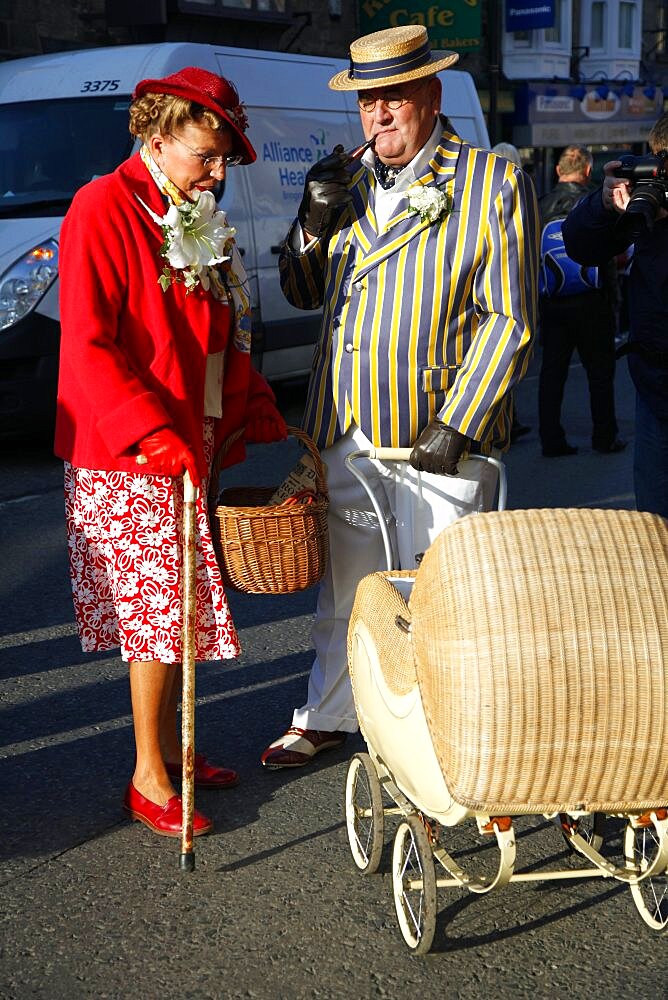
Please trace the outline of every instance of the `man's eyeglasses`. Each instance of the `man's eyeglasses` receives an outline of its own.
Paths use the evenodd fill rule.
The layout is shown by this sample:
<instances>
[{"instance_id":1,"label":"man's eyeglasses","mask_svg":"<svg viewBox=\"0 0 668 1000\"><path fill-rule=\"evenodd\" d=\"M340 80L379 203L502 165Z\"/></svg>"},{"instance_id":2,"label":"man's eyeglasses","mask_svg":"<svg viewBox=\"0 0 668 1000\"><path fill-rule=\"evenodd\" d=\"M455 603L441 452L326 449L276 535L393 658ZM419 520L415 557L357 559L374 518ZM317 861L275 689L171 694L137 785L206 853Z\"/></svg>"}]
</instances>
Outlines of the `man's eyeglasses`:
<instances>
[{"instance_id":1,"label":"man's eyeglasses","mask_svg":"<svg viewBox=\"0 0 668 1000\"><path fill-rule=\"evenodd\" d=\"M358 106L364 111L368 113L374 111L376 105L378 101L384 104L389 110L397 110L405 104L410 102L415 93L422 87L422 82L418 86L407 92L392 89L376 91L360 91L357 100Z\"/></svg>"},{"instance_id":2,"label":"man's eyeglasses","mask_svg":"<svg viewBox=\"0 0 668 1000\"><path fill-rule=\"evenodd\" d=\"M193 149L182 140L171 133L166 133L173 139L182 145L187 149L195 156L199 158L205 168L209 168L232 167L240 164L243 158L241 155L216 155L212 156L203 154Z\"/></svg>"}]
</instances>

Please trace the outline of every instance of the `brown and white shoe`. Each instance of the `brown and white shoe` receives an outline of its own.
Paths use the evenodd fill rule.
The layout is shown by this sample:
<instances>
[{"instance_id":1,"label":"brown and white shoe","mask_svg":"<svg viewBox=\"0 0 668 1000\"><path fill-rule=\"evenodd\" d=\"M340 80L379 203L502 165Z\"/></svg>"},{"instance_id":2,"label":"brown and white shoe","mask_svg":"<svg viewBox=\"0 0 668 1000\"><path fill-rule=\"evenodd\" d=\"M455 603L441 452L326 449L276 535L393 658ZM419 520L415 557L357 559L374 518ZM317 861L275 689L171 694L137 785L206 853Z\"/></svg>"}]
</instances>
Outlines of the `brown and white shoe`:
<instances>
[{"instance_id":1,"label":"brown and white shoe","mask_svg":"<svg viewBox=\"0 0 668 1000\"><path fill-rule=\"evenodd\" d=\"M261 763L270 769L303 767L318 753L324 750L338 748L344 743L347 733L322 731L291 726L285 734L271 744L262 754Z\"/></svg>"}]
</instances>

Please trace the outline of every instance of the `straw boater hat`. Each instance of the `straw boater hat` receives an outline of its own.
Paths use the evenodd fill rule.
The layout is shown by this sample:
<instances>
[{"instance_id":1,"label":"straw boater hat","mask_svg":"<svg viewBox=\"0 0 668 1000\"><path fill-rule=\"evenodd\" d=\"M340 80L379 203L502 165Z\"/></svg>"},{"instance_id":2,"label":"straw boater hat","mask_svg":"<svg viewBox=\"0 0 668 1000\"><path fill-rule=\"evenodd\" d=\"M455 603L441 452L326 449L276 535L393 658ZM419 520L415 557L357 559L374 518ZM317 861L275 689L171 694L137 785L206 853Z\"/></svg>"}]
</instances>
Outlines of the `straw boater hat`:
<instances>
[{"instance_id":1,"label":"straw boater hat","mask_svg":"<svg viewBox=\"0 0 668 1000\"><path fill-rule=\"evenodd\" d=\"M456 52L444 51L436 57L432 53L426 28L420 25L410 25L378 31L355 40L350 45L350 69L337 73L329 82L329 88L339 91L363 90L389 86L430 76L454 64L460 58Z\"/></svg>"},{"instance_id":2,"label":"straw boater hat","mask_svg":"<svg viewBox=\"0 0 668 1000\"><path fill-rule=\"evenodd\" d=\"M234 152L242 157L242 163L247 164L256 161L256 152L245 134L249 124L235 85L225 78L197 67L186 67L180 71L162 79L144 79L138 83L132 96L133 100L141 97L147 93L168 94L184 98L208 108L216 113L224 122L232 134Z\"/></svg>"}]
</instances>

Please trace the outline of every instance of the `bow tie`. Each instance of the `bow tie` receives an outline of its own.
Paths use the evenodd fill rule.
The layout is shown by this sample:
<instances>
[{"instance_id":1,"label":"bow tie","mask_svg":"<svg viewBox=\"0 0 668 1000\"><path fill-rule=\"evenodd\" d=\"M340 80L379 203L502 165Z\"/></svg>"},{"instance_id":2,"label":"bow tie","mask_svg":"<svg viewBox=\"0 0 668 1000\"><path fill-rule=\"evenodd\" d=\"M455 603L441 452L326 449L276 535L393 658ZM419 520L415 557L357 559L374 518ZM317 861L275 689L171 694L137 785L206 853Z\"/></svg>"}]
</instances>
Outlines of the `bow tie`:
<instances>
[{"instance_id":1,"label":"bow tie","mask_svg":"<svg viewBox=\"0 0 668 1000\"><path fill-rule=\"evenodd\" d=\"M405 168L402 166L393 166L382 163L376 155L374 165L374 170L376 177L382 188L387 190L394 186L397 175Z\"/></svg>"}]
</instances>

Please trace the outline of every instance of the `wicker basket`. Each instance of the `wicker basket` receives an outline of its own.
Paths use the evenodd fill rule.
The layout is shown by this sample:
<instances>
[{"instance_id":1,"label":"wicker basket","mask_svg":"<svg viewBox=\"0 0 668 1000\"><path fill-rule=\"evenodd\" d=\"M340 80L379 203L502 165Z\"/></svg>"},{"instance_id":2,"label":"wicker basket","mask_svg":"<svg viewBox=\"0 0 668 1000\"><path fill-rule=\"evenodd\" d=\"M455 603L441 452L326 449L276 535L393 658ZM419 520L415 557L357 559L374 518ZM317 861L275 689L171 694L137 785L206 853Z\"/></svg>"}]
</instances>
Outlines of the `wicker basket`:
<instances>
[{"instance_id":1,"label":"wicker basket","mask_svg":"<svg viewBox=\"0 0 668 1000\"><path fill-rule=\"evenodd\" d=\"M214 545L225 586L238 591L259 594L285 594L303 590L319 582L325 572L328 556L328 537L327 526L328 496L323 463L312 439L298 428L288 427L288 433L302 442L313 458L316 476L317 494L313 503L266 505L278 487L229 487L215 497L222 460L239 433L224 444L213 463L209 500L211 527Z\"/></svg>"}]
</instances>

